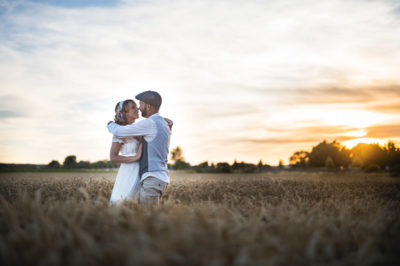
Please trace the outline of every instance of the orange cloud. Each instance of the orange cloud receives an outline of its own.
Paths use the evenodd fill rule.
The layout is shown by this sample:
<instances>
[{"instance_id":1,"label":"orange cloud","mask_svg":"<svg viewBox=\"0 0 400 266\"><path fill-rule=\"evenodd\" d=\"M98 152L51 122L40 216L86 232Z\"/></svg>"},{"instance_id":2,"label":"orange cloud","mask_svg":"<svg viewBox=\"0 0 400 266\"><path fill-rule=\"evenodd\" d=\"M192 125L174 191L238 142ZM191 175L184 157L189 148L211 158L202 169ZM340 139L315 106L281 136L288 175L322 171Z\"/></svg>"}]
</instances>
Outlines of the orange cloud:
<instances>
[{"instance_id":1,"label":"orange cloud","mask_svg":"<svg viewBox=\"0 0 400 266\"><path fill-rule=\"evenodd\" d=\"M395 102L397 103L392 103L382 104L384 103L374 105L368 107L369 110L378 112L382 113L395 114L399 114L400 112L400 102Z\"/></svg>"},{"instance_id":2,"label":"orange cloud","mask_svg":"<svg viewBox=\"0 0 400 266\"><path fill-rule=\"evenodd\" d=\"M400 124L394 124L392 125L382 125L369 127L367 128L367 132L368 132L366 137L373 138L387 138L400 137Z\"/></svg>"}]
</instances>

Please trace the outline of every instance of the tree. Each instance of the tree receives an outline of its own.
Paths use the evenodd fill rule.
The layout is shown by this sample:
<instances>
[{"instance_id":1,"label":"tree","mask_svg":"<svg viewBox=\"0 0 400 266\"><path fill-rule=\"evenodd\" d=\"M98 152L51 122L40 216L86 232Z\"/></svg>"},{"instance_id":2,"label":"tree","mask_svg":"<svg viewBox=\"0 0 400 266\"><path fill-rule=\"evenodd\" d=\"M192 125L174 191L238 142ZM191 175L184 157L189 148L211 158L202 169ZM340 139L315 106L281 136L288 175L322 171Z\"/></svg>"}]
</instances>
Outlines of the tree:
<instances>
[{"instance_id":1,"label":"tree","mask_svg":"<svg viewBox=\"0 0 400 266\"><path fill-rule=\"evenodd\" d=\"M183 152L181 148L178 145L176 148L171 151L171 160L175 162L174 163L173 165L176 170L182 169L186 169L190 168L190 164L186 162L183 156Z\"/></svg>"},{"instance_id":2,"label":"tree","mask_svg":"<svg viewBox=\"0 0 400 266\"><path fill-rule=\"evenodd\" d=\"M386 145L386 149L389 151L398 151L398 150L394 142L389 140L387 144Z\"/></svg>"},{"instance_id":3,"label":"tree","mask_svg":"<svg viewBox=\"0 0 400 266\"><path fill-rule=\"evenodd\" d=\"M76 165L78 169L79 168L82 169L87 169L91 168L91 163L88 161L78 161L80 162Z\"/></svg>"},{"instance_id":4,"label":"tree","mask_svg":"<svg viewBox=\"0 0 400 266\"><path fill-rule=\"evenodd\" d=\"M194 166L195 171L200 173L205 172L211 171L210 170L210 168L208 164L208 161L204 161L206 162L201 163L196 166Z\"/></svg>"},{"instance_id":5,"label":"tree","mask_svg":"<svg viewBox=\"0 0 400 266\"><path fill-rule=\"evenodd\" d=\"M279 168L281 168L281 170L284 166L284 164L282 160L279 160Z\"/></svg>"},{"instance_id":6,"label":"tree","mask_svg":"<svg viewBox=\"0 0 400 266\"><path fill-rule=\"evenodd\" d=\"M312 167L324 167L327 159L329 157L331 158L335 166L342 166L347 168L351 161L350 157L350 153L336 141L329 143L324 140L323 142L314 147L309 155L309 165Z\"/></svg>"},{"instance_id":7,"label":"tree","mask_svg":"<svg viewBox=\"0 0 400 266\"><path fill-rule=\"evenodd\" d=\"M231 173L233 172L233 168L231 167L230 166L228 163L224 162L219 162L221 163L217 163L216 170L218 172L227 173Z\"/></svg>"},{"instance_id":8,"label":"tree","mask_svg":"<svg viewBox=\"0 0 400 266\"><path fill-rule=\"evenodd\" d=\"M340 150L337 154L337 157L335 158L335 162L337 166L341 166L346 168L350 165L352 161L351 160L351 155L350 150L346 149L343 145Z\"/></svg>"},{"instance_id":9,"label":"tree","mask_svg":"<svg viewBox=\"0 0 400 266\"><path fill-rule=\"evenodd\" d=\"M306 167L308 164L309 156L309 152L302 150L300 151L296 151L289 159L290 165L292 165L298 167Z\"/></svg>"},{"instance_id":10,"label":"tree","mask_svg":"<svg viewBox=\"0 0 400 266\"><path fill-rule=\"evenodd\" d=\"M178 170L181 169L189 169L191 167L189 163L186 162L181 160L177 160L174 165L174 169Z\"/></svg>"},{"instance_id":11,"label":"tree","mask_svg":"<svg viewBox=\"0 0 400 266\"><path fill-rule=\"evenodd\" d=\"M47 168L57 169L60 168L61 165L60 164L57 160L52 160L47 166Z\"/></svg>"},{"instance_id":12,"label":"tree","mask_svg":"<svg viewBox=\"0 0 400 266\"><path fill-rule=\"evenodd\" d=\"M386 145L385 149L387 152L387 166L389 166L391 170L392 169L395 167L399 168L400 164L400 149L398 149L393 141L389 141Z\"/></svg>"},{"instance_id":13,"label":"tree","mask_svg":"<svg viewBox=\"0 0 400 266\"><path fill-rule=\"evenodd\" d=\"M260 161L258 164L258 165L243 162L243 161L239 163L235 160L231 167L229 164L228 165L232 172L251 173L253 173L257 171L262 171L264 167L261 160ZM221 165L223 164L228 164L226 163L222 163L219 168L223 167ZM217 169L219 172L218 168L218 164L217 167ZM225 165L224 167L226 167Z\"/></svg>"},{"instance_id":14,"label":"tree","mask_svg":"<svg viewBox=\"0 0 400 266\"><path fill-rule=\"evenodd\" d=\"M260 159L257 165L257 168L258 172L262 172L262 171L264 167L264 165L261 159Z\"/></svg>"},{"instance_id":15,"label":"tree","mask_svg":"<svg viewBox=\"0 0 400 266\"><path fill-rule=\"evenodd\" d=\"M232 163L232 166L231 166L234 171L238 170L242 167L240 162L239 164L235 158L233 165Z\"/></svg>"},{"instance_id":16,"label":"tree","mask_svg":"<svg viewBox=\"0 0 400 266\"><path fill-rule=\"evenodd\" d=\"M91 168L101 169L101 168L105 169L103 168L109 168L107 167L108 165L108 161L106 160L99 160L101 161L97 161L91 164Z\"/></svg>"},{"instance_id":17,"label":"tree","mask_svg":"<svg viewBox=\"0 0 400 266\"><path fill-rule=\"evenodd\" d=\"M328 156L325 161L325 167L330 168L334 168L335 166L333 159L329 156Z\"/></svg>"},{"instance_id":18,"label":"tree","mask_svg":"<svg viewBox=\"0 0 400 266\"><path fill-rule=\"evenodd\" d=\"M352 156L358 156L361 160L363 162L362 167L364 169L370 165L375 164L379 166L379 167L383 169L385 167L387 158L387 152L378 144L370 144L360 143L351 149Z\"/></svg>"},{"instance_id":19,"label":"tree","mask_svg":"<svg viewBox=\"0 0 400 266\"><path fill-rule=\"evenodd\" d=\"M63 166L66 168L75 168L77 165L76 156L74 155L70 155L66 157L64 161Z\"/></svg>"},{"instance_id":20,"label":"tree","mask_svg":"<svg viewBox=\"0 0 400 266\"><path fill-rule=\"evenodd\" d=\"M173 163L176 163L176 161L181 160L181 161L185 161L184 156L183 158L183 153L182 149L178 146L176 148L171 151L171 160L175 162Z\"/></svg>"},{"instance_id":21,"label":"tree","mask_svg":"<svg viewBox=\"0 0 400 266\"><path fill-rule=\"evenodd\" d=\"M358 167L358 168L362 166L363 163L362 162L360 158L356 155L352 157L352 161L351 165L354 167Z\"/></svg>"}]
</instances>

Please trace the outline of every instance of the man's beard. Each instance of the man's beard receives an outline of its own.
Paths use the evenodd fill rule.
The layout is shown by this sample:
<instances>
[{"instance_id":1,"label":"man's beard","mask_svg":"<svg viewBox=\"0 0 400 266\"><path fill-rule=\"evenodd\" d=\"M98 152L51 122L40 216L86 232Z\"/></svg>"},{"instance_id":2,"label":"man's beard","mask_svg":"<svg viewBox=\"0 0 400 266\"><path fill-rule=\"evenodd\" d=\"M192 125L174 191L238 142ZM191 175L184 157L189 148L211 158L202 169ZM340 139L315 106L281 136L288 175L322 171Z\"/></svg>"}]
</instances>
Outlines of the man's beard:
<instances>
[{"instance_id":1,"label":"man's beard","mask_svg":"<svg viewBox=\"0 0 400 266\"><path fill-rule=\"evenodd\" d=\"M144 117L148 116L147 115L146 110L142 110L144 111L141 111L141 115Z\"/></svg>"}]
</instances>

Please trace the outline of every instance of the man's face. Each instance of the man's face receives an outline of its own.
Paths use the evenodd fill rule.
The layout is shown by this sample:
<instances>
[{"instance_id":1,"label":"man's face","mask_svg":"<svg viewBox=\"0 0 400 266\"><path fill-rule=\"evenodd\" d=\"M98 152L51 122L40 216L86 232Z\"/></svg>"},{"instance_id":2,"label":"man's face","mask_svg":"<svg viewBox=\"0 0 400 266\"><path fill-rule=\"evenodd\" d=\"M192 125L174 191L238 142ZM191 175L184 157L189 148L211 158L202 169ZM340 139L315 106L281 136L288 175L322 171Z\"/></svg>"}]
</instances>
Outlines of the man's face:
<instances>
[{"instance_id":1,"label":"man's face","mask_svg":"<svg viewBox=\"0 0 400 266\"><path fill-rule=\"evenodd\" d=\"M139 101L139 109L143 117L147 117L147 104L141 101Z\"/></svg>"}]
</instances>

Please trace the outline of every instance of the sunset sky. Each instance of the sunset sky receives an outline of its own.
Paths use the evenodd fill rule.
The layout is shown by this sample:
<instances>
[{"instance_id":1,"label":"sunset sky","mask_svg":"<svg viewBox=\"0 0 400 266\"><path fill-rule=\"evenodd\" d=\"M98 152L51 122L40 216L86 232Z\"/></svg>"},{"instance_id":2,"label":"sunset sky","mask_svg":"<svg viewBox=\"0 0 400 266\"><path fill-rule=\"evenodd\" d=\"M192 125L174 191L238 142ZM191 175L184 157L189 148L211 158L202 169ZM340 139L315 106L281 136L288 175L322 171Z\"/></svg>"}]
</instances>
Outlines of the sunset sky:
<instances>
[{"instance_id":1,"label":"sunset sky","mask_svg":"<svg viewBox=\"0 0 400 266\"><path fill-rule=\"evenodd\" d=\"M236 160L257 163L261 158L264 163L276 165L281 158L286 164L293 151L308 150L325 139L329 141L337 140L351 147L360 141L385 143L389 139L400 145L400 1L392 0L247 0L211 0L61 1L46 0L38 1L0 0L0 163L47 163L54 159L62 163L66 155L75 154L78 160L96 161L108 158L112 137L106 129L107 122L113 118L115 105L118 101L131 98L145 90L156 90L163 96L163 103L160 113L174 121L170 148L181 146L186 160L193 164L205 161L215 162Z\"/></svg>"}]
</instances>

